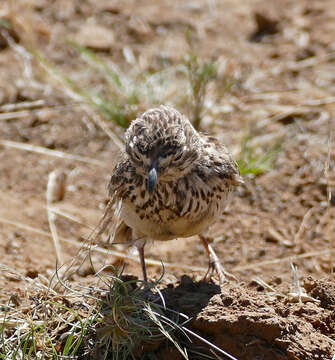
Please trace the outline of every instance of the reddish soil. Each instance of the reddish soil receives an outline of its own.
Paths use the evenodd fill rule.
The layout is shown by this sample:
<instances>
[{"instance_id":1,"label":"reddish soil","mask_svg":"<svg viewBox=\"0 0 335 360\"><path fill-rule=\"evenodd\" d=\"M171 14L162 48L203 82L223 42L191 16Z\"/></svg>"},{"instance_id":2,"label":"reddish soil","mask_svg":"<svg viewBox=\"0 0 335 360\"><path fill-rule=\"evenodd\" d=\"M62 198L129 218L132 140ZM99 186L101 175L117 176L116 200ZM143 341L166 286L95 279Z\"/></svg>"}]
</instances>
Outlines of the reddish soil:
<instances>
[{"instance_id":1,"label":"reddish soil","mask_svg":"<svg viewBox=\"0 0 335 360\"><path fill-rule=\"evenodd\" d=\"M188 327L205 337L218 346L239 359L327 359L333 350L333 343L335 331L335 287L326 280L317 282L311 278L306 279L305 284L309 294L317 297L321 302L299 303L295 301L289 301L278 294L264 292L263 288L252 283L243 286L234 284L228 285L221 289L210 284L193 282L185 276L180 285L174 289L168 289L164 294L167 301L167 306L195 318ZM200 343L195 341L194 348L206 348ZM169 351L163 348L162 352Z\"/></svg>"},{"instance_id":2,"label":"reddish soil","mask_svg":"<svg viewBox=\"0 0 335 360\"><path fill-rule=\"evenodd\" d=\"M164 294L169 307L194 316L190 326L200 334L239 359L331 359L335 352L335 289L334 285L335 213L335 142L335 64L334 60L335 4L332 0L317 1L301 0L197 1L162 0L156 3L147 0L99 1L68 1L64 0L27 2L22 0L11 7L5 2L0 4L0 17L12 23L13 44L8 44L5 26L0 22L0 141L7 140L98 160L102 165L20 150L0 142L0 298L2 303L27 285L24 278L49 278L54 272L56 259L46 211L46 190L49 173L56 169L66 175L64 195L53 206L79 221L58 215L56 221L64 261L70 262L92 231L86 227L97 227L107 200L106 188L118 150L103 130L88 116L83 107L75 105L65 88L45 73L35 59L16 45L36 49L63 73L75 79L82 86L99 87L99 76L90 71L67 39L73 39L94 50L103 58L112 60L125 71L132 71L123 54L130 49L145 69L158 70L164 67L180 64L189 48L185 35L190 28L198 57L217 61L220 65L215 91L210 87L201 130L217 135L238 157L245 132L251 132L255 147L265 149L281 139L282 149L272 170L256 177L246 176L244 186L238 189L221 222L208 231L215 249L227 270L240 279L223 287L197 282L207 268L207 259L199 240L193 238L153 244L147 251L147 257L166 263L164 282L168 285ZM315 300L298 301L289 294L298 290L290 262L295 265L302 289ZM95 251L92 258L97 267L107 263L118 265L120 258ZM73 276L73 282L95 281L87 266ZM156 353L163 359L180 356L174 350L161 346ZM138 262L128 258L125 272L139 276ZM20 105L38 100L43 103L20 113ZM158 278L161 266L149 266L150 277ZM256 275L272 287L273 292L253 280ZM108 127L121 137L124 130L107 122ZM190 106L186 103L175 106L190 115ZM234 82L228 90L223 81ZM1 117L17 110L16 116ZM125 253L131 250L112 248ZM12 111L8 104L16 105Z\"/></svg>"}]
</instances>

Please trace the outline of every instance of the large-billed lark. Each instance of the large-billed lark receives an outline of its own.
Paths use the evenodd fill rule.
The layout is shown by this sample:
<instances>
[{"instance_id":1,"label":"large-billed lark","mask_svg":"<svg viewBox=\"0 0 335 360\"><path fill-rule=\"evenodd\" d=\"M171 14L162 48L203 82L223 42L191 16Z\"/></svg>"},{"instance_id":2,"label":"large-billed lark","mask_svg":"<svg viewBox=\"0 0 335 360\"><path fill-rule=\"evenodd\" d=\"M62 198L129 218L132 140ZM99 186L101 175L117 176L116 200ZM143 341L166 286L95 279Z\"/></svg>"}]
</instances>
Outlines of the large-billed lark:
<instances>
[{"instance_id":1,"label":"large-billed lark","mask_svg":"<svg viewBox=\"0 0 335 360\"><path fill-rule=\"evenodd\" d=\"M126 149L114 169L109 186L109 192L111 200L104 217L104 224L113 222L114 203L119 203L119 219L113 242L135 244L138 249L145 282L147 277L144 255L144 246L148 240L158 240L163 241L199 235L210 258L210 264L217 272L222 283L225 279L225 273L214 251L201 234L220 218L226 206L228 198L233 189L242 182L237 165L224 145L220 144L217 139L198 133L187 118L171 107L162 106L147 111L131 123L125 134Z\"/></svg>"}]
</instances>

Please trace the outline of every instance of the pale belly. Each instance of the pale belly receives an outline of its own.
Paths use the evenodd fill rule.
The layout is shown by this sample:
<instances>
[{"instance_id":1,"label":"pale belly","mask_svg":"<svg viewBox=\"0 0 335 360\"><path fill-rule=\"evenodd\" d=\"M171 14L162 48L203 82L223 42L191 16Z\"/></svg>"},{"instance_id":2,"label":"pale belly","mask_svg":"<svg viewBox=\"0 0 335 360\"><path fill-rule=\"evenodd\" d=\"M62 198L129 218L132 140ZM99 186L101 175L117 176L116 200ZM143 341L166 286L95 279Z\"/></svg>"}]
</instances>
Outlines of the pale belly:
<instances>
[{"instance_id":1,"label":"pale belly","mask_svg":"<svg viewBox=\"0 0 335 360\"><path fill-rule=\"evenodd\" d=\"M194 221L186 217L176 217L172 219L163 221L148 219L136 213L133 204L124 202L121 209L121 217L126 224L136 232L137 236L145 236L153 240L159 240L163 241L170 240L180 237L189 237L203 232L211 226L216 219L213 215L209 215L208 212L196 219Z\"/></svg>"}]
</instances>

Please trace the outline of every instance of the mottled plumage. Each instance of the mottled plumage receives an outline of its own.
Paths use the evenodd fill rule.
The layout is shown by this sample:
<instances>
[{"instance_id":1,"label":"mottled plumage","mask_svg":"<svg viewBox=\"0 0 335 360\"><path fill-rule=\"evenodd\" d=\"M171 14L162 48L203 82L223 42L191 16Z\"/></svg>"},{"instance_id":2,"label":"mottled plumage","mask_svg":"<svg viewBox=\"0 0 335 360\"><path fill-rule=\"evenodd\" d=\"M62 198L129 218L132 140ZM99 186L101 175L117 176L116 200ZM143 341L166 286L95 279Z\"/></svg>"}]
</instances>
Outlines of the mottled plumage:
<instances>
[{"instance_id":1,"label":"mottled plumage","mask_svg":"<svg viewBox=\"0 0 335 360\"><path fill-rule=\"evenodd\" d=\"M187 118L171 107L162 106L158 108L149 110L131 123L125 135L126 149L114 169L109 186L109 193L113 203L121 201L120 216L120 222L116 231L114 242L134 242L140 250L142 264L145 280L146 275L143 257L143 248L147 240L168 240L201 234L221 216L230 194L235 186L242 182L237 166L227 149L214 138L198 133L193 127ZM105 218L109 219L110 215L105 214Z\"/></svg>"}]
</instances>

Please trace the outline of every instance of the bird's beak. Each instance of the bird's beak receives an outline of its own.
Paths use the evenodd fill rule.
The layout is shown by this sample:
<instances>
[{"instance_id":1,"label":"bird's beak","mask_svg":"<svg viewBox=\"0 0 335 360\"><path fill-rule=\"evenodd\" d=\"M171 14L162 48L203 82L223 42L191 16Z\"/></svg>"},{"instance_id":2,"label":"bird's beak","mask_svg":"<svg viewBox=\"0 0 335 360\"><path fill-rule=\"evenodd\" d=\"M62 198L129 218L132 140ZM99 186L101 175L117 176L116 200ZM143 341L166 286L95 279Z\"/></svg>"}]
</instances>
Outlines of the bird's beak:
<instances>
[{"instance_id":1,"label":"bird's beak","mask_svg":"<svg viewBox=\"0 0 335 360\"><path fill-rule=\"evenodd\" d=\"M151 166L151 167L148 174L148 189L149 193L152 193L157 183L158 179L157 165L157 161L155 161Z\"/></svg>"}]
</instances>

